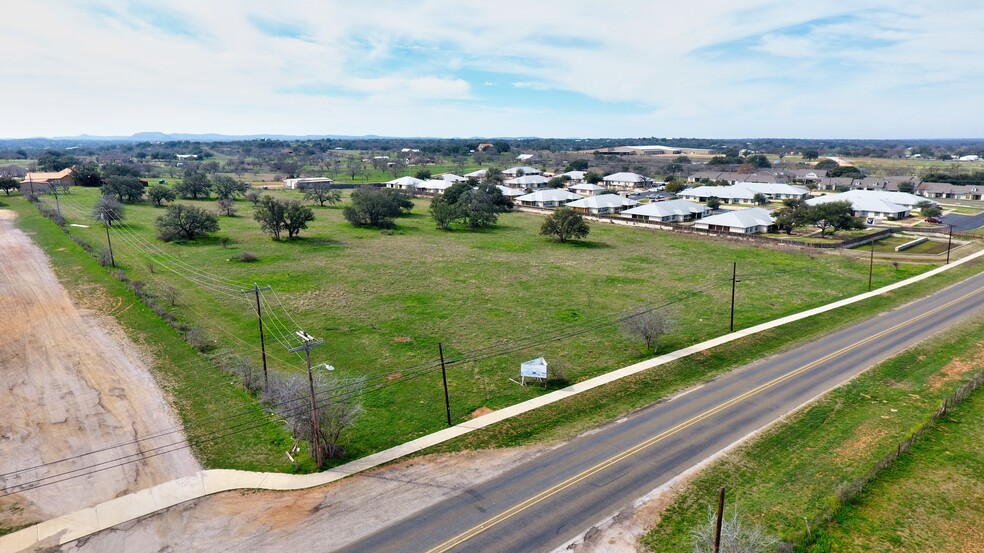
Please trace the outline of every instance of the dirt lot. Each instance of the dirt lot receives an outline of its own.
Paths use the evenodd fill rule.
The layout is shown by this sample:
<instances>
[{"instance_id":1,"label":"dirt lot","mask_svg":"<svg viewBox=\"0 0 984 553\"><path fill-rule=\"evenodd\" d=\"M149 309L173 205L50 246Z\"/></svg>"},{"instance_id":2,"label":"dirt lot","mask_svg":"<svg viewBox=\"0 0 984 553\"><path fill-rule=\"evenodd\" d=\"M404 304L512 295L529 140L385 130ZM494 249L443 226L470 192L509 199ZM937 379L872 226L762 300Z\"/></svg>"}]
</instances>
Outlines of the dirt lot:
<instances>
[{"instance_id":1,"label":"dirt lot","mask_svg":"<svg viewBox=\"0 0 984 553\"><path fill-rule=\"evenodd\" d=\"M195 473L201 468L188 449L117 467L113 460L158 446L154 439L135 440L178 427L177 420L138 352L111 318L77 308L55 276L43 252L13 224L14 212L0 210L0 349L0 468L0 496L17 486L47 477L65 481L0 498L0 524L21 525L68 513L161 482ZM91 474L85 468L101 463L102 471ZM163 438L171 443L174 434Z\"/></svg>"},{"instance_id":2,"label":"dirt lot","mask_svg":"<svg viewBox=\"0 0 984 553\"><path fill-rule=\"evenodd\" d=\"M491 451L476 451L435 455L400 462L321 487L294 492L251 491L222 493L186 503L68 544L57 550L72 553L118 551L239 552L330 551L356 540L374 530L455 494L468 493L470 487L528 460L549 449L543 446Z\"/></svg>"}]
</instances>

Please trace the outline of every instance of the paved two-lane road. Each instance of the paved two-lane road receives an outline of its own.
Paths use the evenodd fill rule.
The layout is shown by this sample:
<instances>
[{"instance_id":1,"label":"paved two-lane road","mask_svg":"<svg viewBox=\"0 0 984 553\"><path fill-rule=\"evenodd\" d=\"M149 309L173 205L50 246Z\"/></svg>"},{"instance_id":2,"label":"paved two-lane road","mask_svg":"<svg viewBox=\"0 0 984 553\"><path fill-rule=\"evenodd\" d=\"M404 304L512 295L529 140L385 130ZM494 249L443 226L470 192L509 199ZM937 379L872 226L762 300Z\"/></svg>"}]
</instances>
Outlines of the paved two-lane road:
<instances>
[{"instance_id":1,"label":"paved two-lane road","mask_svg":"<svg viewBox=\"0 0 984 553\"><path fill-rule=\"evenodd\" d=\"M387 527L341 550L347 552L427 551L522 552L547 551L573 539L594 524L628 506L632 501L729 445L886 358L968 316L984 310L984 273L936 294L792 350L724 375L677 399L651 407L603 431L581 437L502 476Z\"/></svg>"}]
</instances>

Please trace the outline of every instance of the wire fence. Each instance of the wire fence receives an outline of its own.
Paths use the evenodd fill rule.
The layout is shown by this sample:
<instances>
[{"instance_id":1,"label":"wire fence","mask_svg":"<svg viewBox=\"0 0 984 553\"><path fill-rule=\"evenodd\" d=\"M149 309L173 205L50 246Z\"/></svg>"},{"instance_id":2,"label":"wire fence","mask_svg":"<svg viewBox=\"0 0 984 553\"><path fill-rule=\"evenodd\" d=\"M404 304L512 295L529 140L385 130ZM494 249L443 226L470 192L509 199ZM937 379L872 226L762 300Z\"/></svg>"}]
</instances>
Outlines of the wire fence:
<instances>
[{"instance_id":1,"label":"wire fence","mask_svg":"<svg viewBox=\"0 0 984 553\"><path fill-rule=\"evenodd\" d=\"M852 482L843 483L837 489L832 501L827 502L827 507L812 520L808 522L808 527L821 528L830 523L841 508L860 496L863 491L888 467L902 455L910 450L917 440L926 433L934 428L939 419L949 413L954 407L962 402L984 383L984 372L981 372L956 389L953 394L945 399L924 424L912 432L894 448L873 464L869 471Z\"/></svg>"}]
</instances>

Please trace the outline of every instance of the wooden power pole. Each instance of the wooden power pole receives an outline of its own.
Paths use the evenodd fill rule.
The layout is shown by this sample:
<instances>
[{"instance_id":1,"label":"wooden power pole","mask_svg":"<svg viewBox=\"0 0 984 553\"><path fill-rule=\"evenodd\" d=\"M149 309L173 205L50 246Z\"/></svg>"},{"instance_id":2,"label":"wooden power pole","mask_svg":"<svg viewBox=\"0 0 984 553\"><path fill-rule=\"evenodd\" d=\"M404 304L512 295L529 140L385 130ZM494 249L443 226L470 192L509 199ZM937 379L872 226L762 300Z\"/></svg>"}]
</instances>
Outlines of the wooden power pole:
<instances>
[{"instance_id":1,"label":"wooden power pole","mask_svg":"<svg viewBox=\"0 0 984 553\"><path fill-rule=\"evenodd\" d=\"M264 378L264 391L268 391L268 384L269 386L268 376L267 361L265 351L265 346L261 310L260 295L260 291L271 290L269 285L261 288L254 282L254 289L241 290L242 293L254 293L256 301L256 311L258 319L260 342L261 340L261 347L262 363Z\"/></svg>"},{"instance_id":2,"label":"wooden power pole","mask_svg":"<svg viewBox=\"0 0 984 553\"><path fill-rule=\"evenodd\" d=\"M310 392L312 427L312 440L311 444L314 449L314 454L316 465L320 470L323 463L321 447L320 432L320 428L311 364L310 351L313 347L324 344L323 340L317 340L312 337L303 331L297 331L296 334L303 340L303 345L287 350L290 352L294 352L302 350L306 351L306 359L309 378Z\"/></svg>"}]
</instances>

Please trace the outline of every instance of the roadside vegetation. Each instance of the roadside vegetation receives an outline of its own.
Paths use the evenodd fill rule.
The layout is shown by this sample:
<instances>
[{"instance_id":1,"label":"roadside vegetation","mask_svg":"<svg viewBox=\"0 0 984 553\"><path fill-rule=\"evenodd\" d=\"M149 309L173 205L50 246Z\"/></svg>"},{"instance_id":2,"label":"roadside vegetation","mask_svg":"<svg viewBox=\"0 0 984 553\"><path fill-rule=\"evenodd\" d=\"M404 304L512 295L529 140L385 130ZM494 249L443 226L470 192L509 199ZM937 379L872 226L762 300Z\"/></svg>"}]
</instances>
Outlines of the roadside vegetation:
<instances>
[{"instance_id":1,"label":"roadside vegetation","mask_svg":"<svg viewBox=\"0 0 984 553\"><path fill-rule=\"evenodd\" d=\"M689 550L690 532L704 522L708 506L716 506L719 487L727 487L730 506L737 503L745 519L786 543L786 550L815 552L865 550L861 543L883 544L869 550L895 550L905 542L907 533L936 535L943 532L939 518L943 516L914 496L892 505L883 481L893 482L899 494L910 485L928 495L932 488L915 469L917 462L939 467L939 477L947 473L952 452L934 445L938 440L979 442L962 448L967 455L980 450L979 430L974 424L959 424L966 416L979 418L982 392L975 392L976 402L960 409L978 410L978 414L950 414L948 429L936 429L918 439L916 451L904 453L855 498L852 491L874 464L892 452L929 418L960 384L984 370L984 319L978 317L880 364L707 467L680 490L643 541L652 552ZM935 502L962 507L955 524L968 523L980 509L969 504L980 484L979 460L960 469L967 488L947 487L954 492L943 499L937 492ZM858 516L860 505L870 505L869 515L889 517L893 522L884 526L868 523ZM894 510L899 507L912 509L916 518L935 519L933 529L924 529ZM920 540L902 550L959 550ZM949 543L959 543L962 538L949 538ZM906 475L913 480L899 483ZM835 521L828 532L827 521Z\"/></svg>"}]
</instances>

